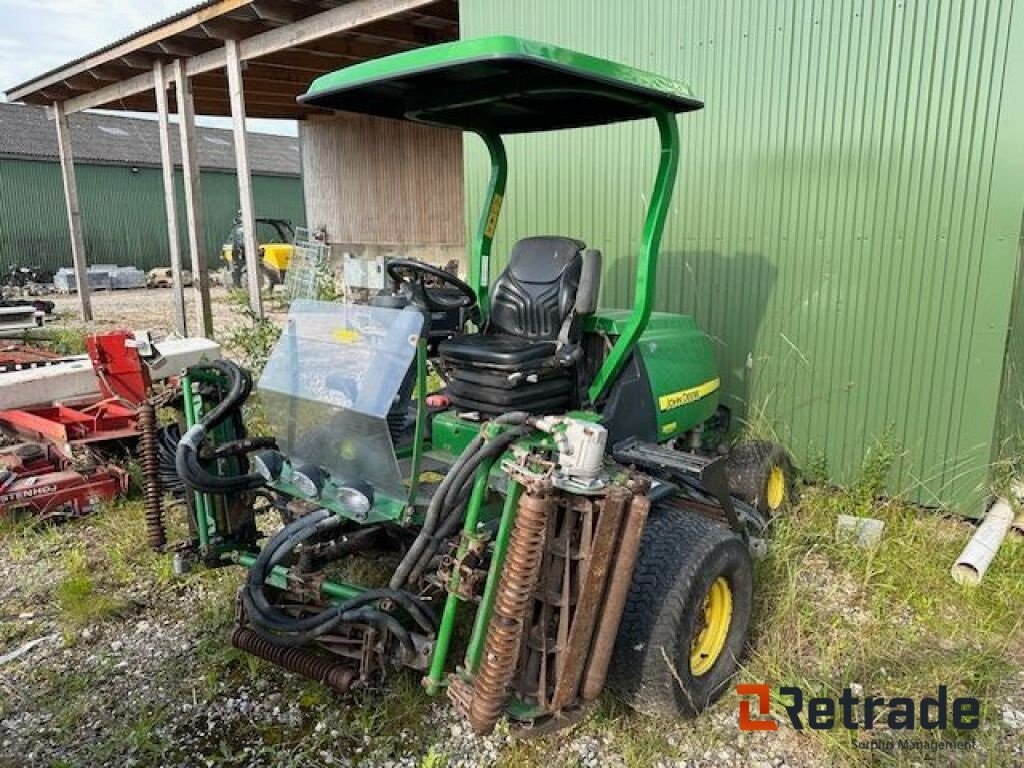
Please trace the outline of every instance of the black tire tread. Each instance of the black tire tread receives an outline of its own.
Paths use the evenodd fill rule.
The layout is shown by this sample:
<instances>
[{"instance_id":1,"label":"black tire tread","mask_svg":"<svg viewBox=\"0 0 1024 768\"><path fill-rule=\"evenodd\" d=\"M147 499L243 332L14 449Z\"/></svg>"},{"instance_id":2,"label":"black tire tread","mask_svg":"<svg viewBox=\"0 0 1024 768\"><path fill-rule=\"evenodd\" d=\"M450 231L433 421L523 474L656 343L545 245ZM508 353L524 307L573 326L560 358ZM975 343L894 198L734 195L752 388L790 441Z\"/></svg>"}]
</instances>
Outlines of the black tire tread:
<instances>
[{"instance_id":1,"label":"black tire tread","mask_svg":"<svg viewBox=\"0 0 1024 768\"><path fill-rule=\"evenodd\" d=\"M723 547L738 547L750 564L746 546L738 536L720 524L698 515L669 508L657 508L652 510L643 535L641 551L634 572L629 595L620 626L608 680L609 687L625 699L636 710L649 715L695 716L716 697L713 693L704 700L686 700L685 684L689 672L670 669L674 664L673 651L677 644L678 625L690 596L690 588L716 550ZM750 615L742 617L744 641Z\"/></svg>"},{"instance_id":2,"label":"black tire tread","mask_svg":"<svg viewBox=\"0 0 1024 768\"><path fill-rule=\"evenodd\" d=\"M764 494L767 483L769 469L777 464L782 467L786 478L786 493L782 506L776 513L784 511L791 502L794 491L794 469L792 460L788 452L781 445L768 441L752 440L736 444L727 456L727 474L731 494L740 498L752 505L763 514L770 514Z\"/></svg>"}]
</instances>

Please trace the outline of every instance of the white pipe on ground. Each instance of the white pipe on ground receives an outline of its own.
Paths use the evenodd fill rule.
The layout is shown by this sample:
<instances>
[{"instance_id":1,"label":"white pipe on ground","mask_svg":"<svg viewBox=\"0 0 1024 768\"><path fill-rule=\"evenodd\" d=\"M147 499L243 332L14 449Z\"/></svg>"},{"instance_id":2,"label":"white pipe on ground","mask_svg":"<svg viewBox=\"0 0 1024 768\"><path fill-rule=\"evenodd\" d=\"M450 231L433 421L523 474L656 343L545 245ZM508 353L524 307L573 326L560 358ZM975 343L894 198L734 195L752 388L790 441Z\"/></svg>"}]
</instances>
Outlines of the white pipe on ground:
<instances>
[{"instance_id":1,"label":"white pipe on ground","mask_svg":"<svg viewBox=\"0 0 1024 768\"><path fill-rule=\"evenodd\" d=\"M1007 499L999 497L989 509L985 517L951 569L951 575L958 584L973 586L979 585L1007 534L1014 519L1014 510Z\"/></svg>"}]
</instances>

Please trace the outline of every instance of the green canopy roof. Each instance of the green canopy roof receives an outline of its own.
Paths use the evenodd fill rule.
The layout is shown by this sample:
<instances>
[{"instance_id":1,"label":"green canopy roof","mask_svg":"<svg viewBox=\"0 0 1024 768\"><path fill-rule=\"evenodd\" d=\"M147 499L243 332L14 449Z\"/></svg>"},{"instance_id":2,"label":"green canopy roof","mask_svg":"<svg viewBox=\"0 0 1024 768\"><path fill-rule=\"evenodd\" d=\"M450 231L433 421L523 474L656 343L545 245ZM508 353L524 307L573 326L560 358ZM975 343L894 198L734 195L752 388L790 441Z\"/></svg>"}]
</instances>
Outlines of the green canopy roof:
<instances>
[{"instance_id":1,"label":"green canopy roof","mask_svg":"<svg viewBox=\"0 0 1024 768\"><path fill-rule=\"evenodd\" d=\"M703 105L683 83L628 66L551 45L509 36L499 36L464 40L423 48L360 63L317 78L299 101L313 106L464 129L508 134L589 126L649 117L654 109L678 112L700 109Z\"/></svg>"}]
</instances>

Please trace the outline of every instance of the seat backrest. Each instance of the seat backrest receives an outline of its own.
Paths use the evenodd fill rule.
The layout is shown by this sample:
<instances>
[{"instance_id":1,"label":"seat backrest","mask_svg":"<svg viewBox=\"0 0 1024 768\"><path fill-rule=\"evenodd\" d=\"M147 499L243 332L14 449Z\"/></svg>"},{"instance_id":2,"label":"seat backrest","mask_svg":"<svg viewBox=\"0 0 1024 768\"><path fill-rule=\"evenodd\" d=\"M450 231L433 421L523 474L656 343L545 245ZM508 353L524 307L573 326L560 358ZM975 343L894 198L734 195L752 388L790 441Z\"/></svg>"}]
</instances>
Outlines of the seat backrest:
<instances>
[{"instance_id":1,"label":"seat backrest","mask_svg":"<svg viewBox=\"0 0 1024 768\"><path fill-rule=\"evenodd\" d=\"M572 238L557 236L537 236L523 239L517 242L511 252L508 265L494 283L491 290L490 332L512 334L532 339L552 340L556 338L564 322L573 309L581 272L583 243Z\"/></svg>"}]
</instances>

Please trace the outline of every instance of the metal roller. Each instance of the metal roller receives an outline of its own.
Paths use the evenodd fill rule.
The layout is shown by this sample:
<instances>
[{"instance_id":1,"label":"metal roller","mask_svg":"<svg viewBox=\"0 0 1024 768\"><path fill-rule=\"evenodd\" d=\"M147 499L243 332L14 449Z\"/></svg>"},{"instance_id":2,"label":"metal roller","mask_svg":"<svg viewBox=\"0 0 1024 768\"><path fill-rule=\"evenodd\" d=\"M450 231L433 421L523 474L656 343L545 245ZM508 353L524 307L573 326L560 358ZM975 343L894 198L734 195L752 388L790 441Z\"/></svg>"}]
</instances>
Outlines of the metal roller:
<instances>
[{"instance_id":1,"label":"metal roller","mask_svg":"<svg viewBox=\"0 0 1024 768\"><path fill-rule=\"evenodd\" d=\"M245 627L237 627L232 634L231 641L233 646L285 669L327 686L340 693L346 693L357 676L357 671L353 666L330 661L300 648L278 646L262 638L252 629Z\"/></svg>"},{"instance_id":2,"label":"metal roller","mask_svg":"<svg viewBox=\"0 0 1024 768\"><path fill-rule=\"evenodd\" d=\"M157 551L162 551L167 542L163 517L162 496L163 490L159 479L160 463L156 423L156 411L152 402L146 401L140 407L138 413L138 425L141 436L139 451L143 485L144 505L147 540L148 546Z\"/></svg>"},{"instance_id":3,"label":"metal roller","mask_svg":"<svg viewBox=\"0 0 1024 768\"><path fill-rule=\"evenodd\" d=\"M475 733L482 735L491 732L501 714L508 688L515 672L523 634L525 612L531 604L537 585L543 553L548 519L554 507L551 497L527 493L520 500L516 520L511 534L505 563L496 592L494 610L488 628L482 662L473 685L473 693L468 715L469 722Z\"/></svg>"}]
</instances>

